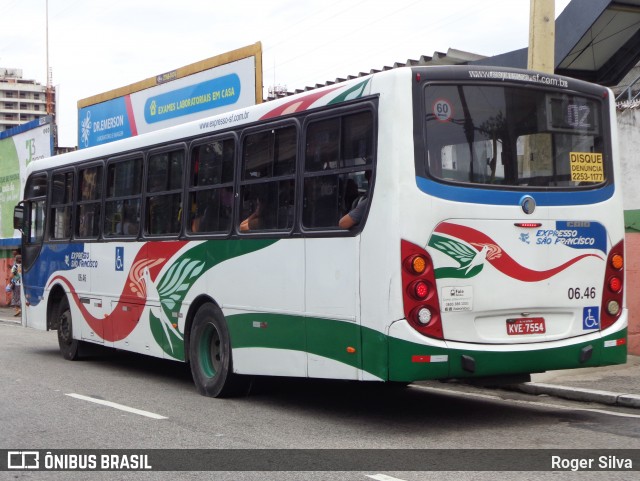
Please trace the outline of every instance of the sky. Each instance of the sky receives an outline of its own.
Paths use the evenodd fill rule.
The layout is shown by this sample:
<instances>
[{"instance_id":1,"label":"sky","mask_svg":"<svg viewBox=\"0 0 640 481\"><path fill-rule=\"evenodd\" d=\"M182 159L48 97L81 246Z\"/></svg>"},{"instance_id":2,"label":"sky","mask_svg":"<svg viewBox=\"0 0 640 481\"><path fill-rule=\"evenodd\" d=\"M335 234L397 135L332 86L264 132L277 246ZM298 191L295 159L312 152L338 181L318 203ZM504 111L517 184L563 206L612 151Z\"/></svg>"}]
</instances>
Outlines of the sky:
<instances>
[{"instance_id":1,"label":"sky","mask_svg":"<svg viewBox=\"0 0 640 481\"><path fill-rule=\"evenodd\" d=\"M48 54L53 84L58 90L58 120L59 146L77 146L77 101L261 41L263 53L263 78L265 97L269 86L280 85L291 91L360 72L446 51L450 48L490 56L526 47L528 42L530 0L178 0L112 0L108 2L81 0L48 0ZM22 69L24 78L46 84L47 61L46 0L0 0L2 27L0 31L0 67ZM571 0L555 0L555 17L559 15Z\"/></svg>"}]
</instances>

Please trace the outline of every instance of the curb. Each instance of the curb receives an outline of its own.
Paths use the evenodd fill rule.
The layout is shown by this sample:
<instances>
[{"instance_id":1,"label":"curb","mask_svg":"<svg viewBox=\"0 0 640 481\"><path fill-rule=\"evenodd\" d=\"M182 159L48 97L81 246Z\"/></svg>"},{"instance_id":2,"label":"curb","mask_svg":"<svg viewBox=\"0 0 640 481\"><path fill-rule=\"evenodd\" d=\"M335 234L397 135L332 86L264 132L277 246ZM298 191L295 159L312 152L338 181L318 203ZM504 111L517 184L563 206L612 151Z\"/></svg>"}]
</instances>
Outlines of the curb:
<instances>
[{"instance_id":1,"label":"curb","mask_svg":"<svg viewBox=\"0 0 640 481\"><path fill-rule=\"evenodd\" d=\"M576 401L597 403L628 408L640 409L640 395L588 389L533 382L526 382L528 383L513 384L501 387L504 389L520 391L528 394L539 395L547 395ZM9 318L0 317L0 323L4 323L18 325L22 324L21 319Z\"/></svg>"},{"instance_id":2,"label":"curb","mask_svg":"<svg viewBox=\"0 0 640 481\"><path fill-rule=\"evenodd\" d=\"M512 387L520 391L530 394L545 394L562 398L586 402L593 402L610 405L640 409L640 395L617 393L606 391L586 389L580 389L571 387L541 383L521 383L523 384L512 385Z\"/></svg>"},{"instance_id":3,"label":"curb","mask_svg":"<svg viewBox=\"0 0 640 481\"><path fill-rule=\"evenodd\" d=\"M21 320L17 319L14 319L0 318L0 323L4 323L11 324L22 325Z\"/></svg>"}]
</instances>

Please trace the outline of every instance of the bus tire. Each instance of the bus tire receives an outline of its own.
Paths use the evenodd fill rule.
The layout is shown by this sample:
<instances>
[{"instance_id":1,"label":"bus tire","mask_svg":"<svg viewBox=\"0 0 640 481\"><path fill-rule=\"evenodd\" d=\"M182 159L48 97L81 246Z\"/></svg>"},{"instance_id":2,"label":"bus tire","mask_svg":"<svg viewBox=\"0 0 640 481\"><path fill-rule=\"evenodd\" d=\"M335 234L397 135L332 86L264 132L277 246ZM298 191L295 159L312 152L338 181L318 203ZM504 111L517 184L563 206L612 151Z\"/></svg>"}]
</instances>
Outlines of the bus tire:
<instances>
[{"instance_id":1,"label":"bus tire","mask_svg":"<svg viewBox=\"0 0 640 481\"><path fill-rule=\"evenodd\" d=\"M61 300L56 312L58 329L57 330L57 334L60 351L64 359L69 360L77 360L79 357L80 341L73 339L73 335L72 318L67 297L65 296Z\"/></svg>"},{"instance_id":2,"label":"bus tire","mask_svg":"<svg viewBox=\"0 0 640 481\"><path fill-rule=\"evenodd\" d=\"M219 307L212 303L207 303L200 307L196 313L191 328L189 351L191 372L197 391L204 396L215 397L229 397L247 394L250 387L250 377L233 374L233 365L230 338L228 328L222 312Z\"/></svg>"}]
</instances>

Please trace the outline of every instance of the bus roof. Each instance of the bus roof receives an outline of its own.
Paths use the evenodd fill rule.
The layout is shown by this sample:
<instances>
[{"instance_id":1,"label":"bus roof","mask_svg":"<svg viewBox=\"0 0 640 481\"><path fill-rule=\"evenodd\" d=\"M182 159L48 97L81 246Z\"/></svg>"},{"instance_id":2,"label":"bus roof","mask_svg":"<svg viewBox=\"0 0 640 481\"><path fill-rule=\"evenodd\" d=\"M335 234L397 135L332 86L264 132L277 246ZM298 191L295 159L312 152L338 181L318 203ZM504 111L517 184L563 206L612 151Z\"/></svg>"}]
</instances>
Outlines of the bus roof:
<instances>
[{"instance_id":1,"label":"bus roof","mask_svg":"<svg viewBox=\"0 0 640 481\"><path fill-rule=\"evenodd\" d=\"M558 80L562 80L568 90L586 91L595 95L606 95L607 88L580 80L544 73L511 68L471 65L439 65L435 66L401 67L356 78L267 102L197 120L128 138L35 161L29 164L26 173L73 164L79 162L124 155L149 146L165 144L207 134L213 135L226 131L231 127L251 124L262 120L271 119L296 113L309 109L350 100L371 94L372 77L407 76L415 71L424 72L431 79L443 79L475 81L511 81L557 88ZM555 83L545 83L545 79L555 80Z\"/></svg>"}]
</instances>

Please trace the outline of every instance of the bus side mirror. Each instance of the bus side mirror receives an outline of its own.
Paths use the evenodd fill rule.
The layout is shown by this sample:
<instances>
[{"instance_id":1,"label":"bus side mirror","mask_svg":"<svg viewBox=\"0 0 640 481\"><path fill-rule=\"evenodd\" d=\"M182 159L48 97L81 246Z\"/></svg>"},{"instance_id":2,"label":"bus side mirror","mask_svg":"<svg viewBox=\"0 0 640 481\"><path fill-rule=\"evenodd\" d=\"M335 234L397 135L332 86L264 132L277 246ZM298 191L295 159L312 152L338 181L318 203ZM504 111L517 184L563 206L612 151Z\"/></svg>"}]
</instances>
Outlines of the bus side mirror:
<instances>
[{"instance_id":1,"label":"bus side mirror","mask_svg":"<svg viewBox=\"0 0 640 481\"><path fill-rule=\"evenodd\" d=\"M21 202L20 204L16 205L14 209L13 222L13 227L23 233L24 227L24 213L25 211L24 206Z\"/></svg>"}]
</instances>

